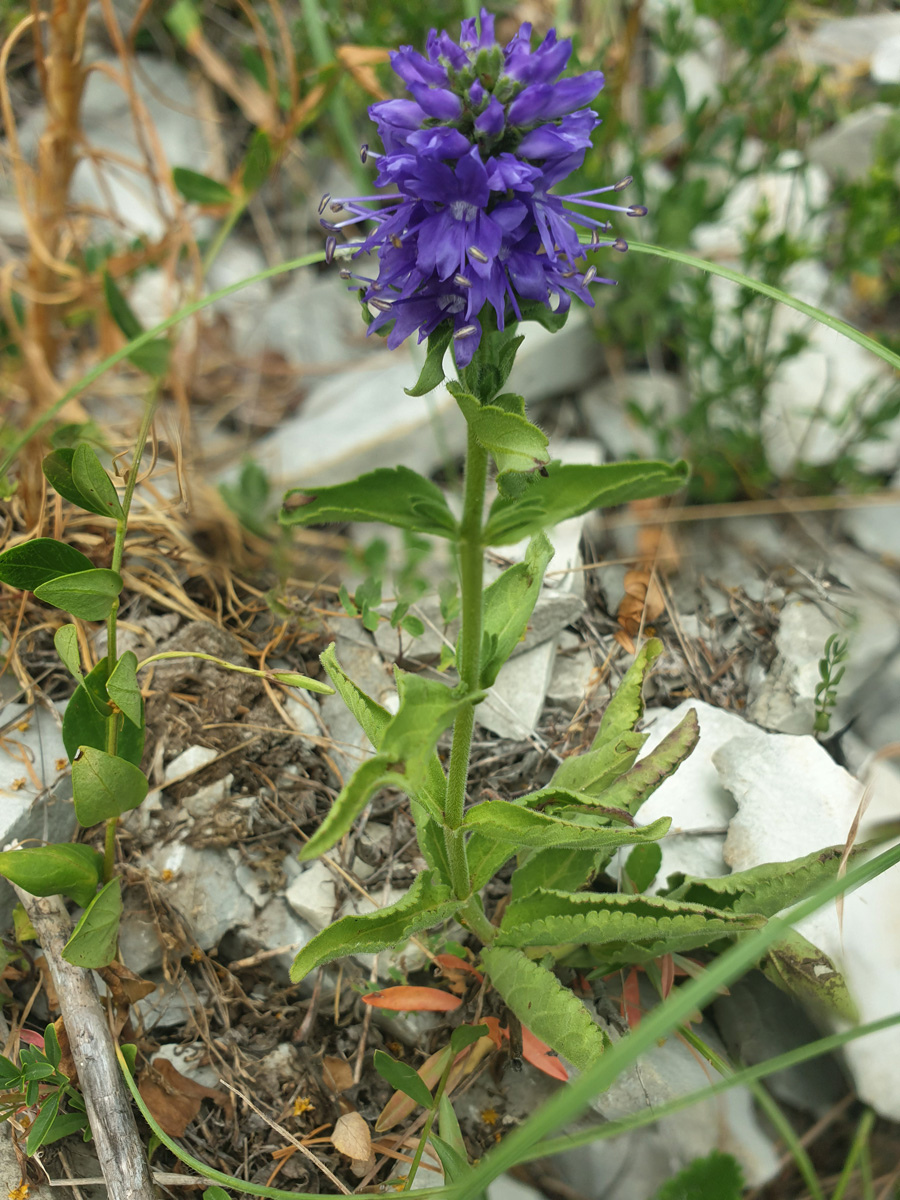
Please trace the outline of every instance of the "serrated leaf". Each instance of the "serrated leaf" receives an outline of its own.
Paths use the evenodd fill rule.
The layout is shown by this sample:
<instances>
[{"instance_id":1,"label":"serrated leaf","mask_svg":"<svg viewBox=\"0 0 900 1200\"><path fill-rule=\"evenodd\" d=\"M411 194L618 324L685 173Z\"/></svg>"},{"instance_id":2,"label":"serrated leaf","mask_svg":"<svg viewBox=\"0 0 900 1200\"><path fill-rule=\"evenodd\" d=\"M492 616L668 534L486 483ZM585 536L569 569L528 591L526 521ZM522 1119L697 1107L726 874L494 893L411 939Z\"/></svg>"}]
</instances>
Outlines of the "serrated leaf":
<instances>
[{"instance_id":1,"label":"serrated leaf","mask_svg":"<svg viewBox=\"0 0 900 1200\"><path fill-rule=\"evenodd\" d=\"M93 449L84 444L79 444L74 450L72 462L72 477L77 490L92 503L92 511L120 520L125 517L115 488L110 478Z\"/></svg>"},{"instance_id":2,"label":"serrated leaf","mask_svg":"<svg viewBox=\"0 0 900 1200\"><path fill-rule=\"evenodd\" d=\"M413 387L404 389L407 394L413 397L419 397L428 393L441 384L445 377L443 362L446 352L451 344L454 327L452 321L447 320L442 322L428 338L426 359L416 383Z\"/></svg>"},{"instance_id":3,"label":"serrated leaf","mask_svg":"<svg viewBox=\"0 0 900 1200\"><path fill-rule=\"evenodd\" d=\"M26 1144L26 1155L31 1156L35 1155L42 1145L58 1113L61 1096L60 1090L56 1090L44 1097L39 1111L29 1129Z\"/></svg>"},{"instance_id":4,"label":"serrated leaf","mask_svg":"<svg viewBox=\"0 0 900 1200\"><path fill-rule=\"evenodd\" d=\"M552 973L526 957L520 950L510 947L495 946L482 951L481 961L492 983L511 1010L530 1031L583 1072L590 1068L610 1045L608 1037L591 1018L582 1002L570 991L562 986Z\"/></svg>"},{"instance_id":5,"label":"serrated leaf","mask_svg":"<svg viewBox=\"0 0 900 1200\"><path fill-rule=\"evenodd\" d=\"M396 1090L402 1092L424 1108L429 1109L433 1106L433 1098L430 1091L415 1069L403 1062L396 1060L382 1050L375 1050L373 1066L377 1072Z\"/></svg>"},{"instance_id":6,"label":"serrated leaf","mask_svg":"<svg viewBox=\"0 0 900 1200\"><path fill-rule=\"evenodd\" d=\"M498 390L506 384L512 369L518 349L525 340L524 335L517 335L504 341L498 356L498 363L499 377ZM491 402L507 408L502 402L503 397L496 397ZM524 404L521 414L524 415Z\"/></svg>"},{"instance_id":7,"label":"serrated leaf","mask_svg":"<svg viewBox=\"0 0 900 1200\"><path fill-rule=\"evenodd\" d=\"M101 568L93 568L72 574L59 576L41 585L33 591L37 598L81 619L96 621L105 620L109 615L116 599L125 585L121 575L109 569Z\"/></svg>"},{"instance_id":8,"label":"serrated leaf","mask_svg":"<svg viewBox=\"0 0 900 1200\"><path fill-rule=\"evenodd\" d=\"M104 886L84 912L62 952L62 957L74 965L90 969L100 969L115 960L119 926L123 909L120 878L116 877Z\"/></svg>"},{"instance_id":9,"label":"serrated leaf","mask_svg":"<svg viewBox=\"0 0 900 1200\"><path fill-rule=\"evenodd\" d=\"M141 726L143 718L143 706L141 694L136 677L137 657L133 651L126 651L118 661L107 682L107 691L110 698L133 725Z\"/></svg>"},{"instance_id":10,"label":"serrated leaf","mask_svg":"<svg viewBox=\"0 0 900 1200\"><path fill-rule=\"evenodd\" d=\"M694 750L699 740L699 725L695 709L691 709L677 726L650 752L629 770L599 793L597 798L604 803L636 814L642 805Z\"/></svg>"},{"instance_id":11,"label":"serrated leaf","mask_svg":"<svg viewBox=\"0 0 900 1200\"><path fill-rule=\"evenodd\" d=\"M84 683L84 678L82 670L77 630L76 625L66 624L57 629L54 635L54 645L61 660L68 670L79 683Z\"/></svg>"},{"instance_id":12,"label":"serrated leaf","mask_svg":"<svg viewBox=\"0 0 900 1200\"><path fill-rule=\"evenodd\" d=\"M836 876L844 851L844 846L834 846L788 862L766 863L747 870L720 877L702 878L677 873L669 876L666 894L670 899L687 900L719 909L742 913L753 912L770 917L810 896L822 885ZM853 847L851 858L862 852L863 847Z\"/></svg>"},{"instance_id":13,"label":"serrated leaf","mask_svg":"<svg viewBox=\"0 0 900 1200\"><path fill-rule=\"evenodd\" d=\"M654 896L620 894L570 893L547 889L538 889L525 898L511 901L504 912L498 941L519 947L569 944L584 945L624 944L666 946L659 953L680 952L702 946L724 937L752 930L764 924L764 918L756 914L737 914Z\"/></svg>"},{"instance_id":14,"label":"serrated leaf","mask_svg":"<svg viewBox=\"0 0 900 1200\"><path fill-rule=\"evenodd\" d=\"M64 844L54 844L41 847L26 847L10 851L0 852L0 874L33 895L42 897L60 894L68 896L81 906L86 906L95 892L102 873L102 856L86 845Z\"/></svg>"},{"instance_id":15,"label":"serrated leaf","mask_svg":"<svg viewBox=\"0 0 900 1200\"><path fill-rule=\"evenodd\" d=\"M657 639L650 639L639 649L630 667L606 708L597 733L592 744L592 750L611 742L626 733L632 732L644 713L644 705L642 691L647 674L655 661L663 651L663 644Z\"/></svg>"},{"instance_id":16,"label":"serrated leaf","mask_svg":"<svg viewBox=\"0 0 900 1200\"><path fill-rule=\"evenodd\" d=\"M551 889L567 892L576 892L589 883L598 872L601 859L598 852L567 847L531 851L525 861L514 871L511 882L512 899L522 899L540 888Z\"/></svg>"},{"instance_id":17,"label":"serrated leaf","mask_svg":"<svg viewBox=\"0 0 900 1200\"><path fill-rule=\"evenodd\" d=\"M477 893L491 881L496 874L516 853L516 847L513 843L499 841L489 833L485 833L474 830L468 835L467 850L470 878L470 886L473 893Z\"/></svg>"},{"instance_id":18,"label":"serrated leaf","mask_svg":"<svg viewBox=\"0 0 900 1200\"><path fill-rule=\"evenodd\" d=\"M653 1200L741 1200L745 1188L741 1167L732 1155L714 1151L705 1158L696 1159L677 1175L664 1183L654 1195Z\"/></svg>"},{"instance_id":19,"label":"serrated leaf","mask_svg":"<svg viewBox=\"0 0 900 1200\"><path fill-rule=\"evenodd\" d=\"M580 819L580 814L568 809L566 818L528 809L506 801L486 801L471 808L465 816L464 828L478 830L501 841L522 847L546 848L557 847L597 850L610 850L626 845L656 840L665 835L671 824L671 818L663 816L644 828L622 828L598 827Z\"/></svg>"},{"instance_id":20,"label":"serrated leaf","mask_svg":"<svg viewBox=\"0 0 900 1200\"><path fill-rule=\"evenodd\" d=\"M517 542L563 520L603 507L610 507L638 499L664 495L677 490L686 482L689 472L686 464L645 461L594 465L549 463L546 475L536 473L524 495L517 499L498 497L492 505L484 535L485 545L503 545Z\"/></svg>"},{"instance_id":21,"label":"serrated leaf","mask_svg":"<svg viewBox=\"0 0 900 1200\"><path fill-rule=\"evenodd\" d=\"M662 860L662 852L660 846L655 843L649 843L634 848L629 854L625 864L625 873L638 893L646 892L654 881L659 871Z\"/></svg>"},{"instance_id":22,"label":"serrated leaf","mask_svg":"<svg viewBox=\"0 0 900 1200\"><path fill-rule=\"evenodd\" d=\"M149 786L146 778L140 769L125 760L89 746L83 746L75 756L72 766L72 777L75 813L77 819L82 826L89 827L112 818L116 818L139 805L145 797Z\"/></svg>"},{"instance_id":23,"label":"serrated leaf","mask_svg":"<svg viewBox=\"0 0 900 1200\"><path fill-rule=\"evenodd\" d=\"M523 562L514 564L502 573L484 592L484 635L489 652L482 655L481 687L489 687L493 685L501 668L524 636L540 592L544 573L555 551L544 532L531 539Z\"/></svg>"},{"instance_id":24,"label":"serrated leaf","mask_svg":"<svg viewBox=\"0 0 900 1200\"><path fill-rule=\"evenodd\" d=\"M234 196L226 185L192 169L184 167L175 167L172 171L172 178L174 185L183 198L189 202L207 206L230 205L234 200Z\"/></svg>"},{"instance_id":25,"label":"serrated leaf","mask_svg":"<svg viewBox=\"0 0 900 1200\"><path fill-rule=\"evenodd\" d=\"M291 968L290 976L292 983L297 983L316 967L340 957L358 953L375 953L402 944L412 935L446 920L455 913L459 905L448 886L432 882L432 873L428 870L418 876L406 895L394 904L368 914L343 917L318 934L299 952Z\"/></svg>"},{"instance_id":26,"label":"serrated leaf","mask_svg":"<svg viewBox=\"0 0 900 1200\"><path fill-rule=\"evenodd\" d=\"M108 672L108 659L104 656L85 678L84 685L78 687L68 704L63 718L62 735L68 758L72 761L79 747L88 746L105 751L107 744L108 722L111 711L107 704L106 683ZM142 758L144 738L143 709L140 727L123 720L118 733L116 756L138 766Z\"/></svg>"},{"instance_id":27,"label":"serrated leaf","mask_svg":"<svg viewBox=\"0 0 900 1200\"><path fill-rule=\"evenodd\" d=\"M772 945L762 965L762 969L767 978L783 991L793 996L818 1017L836 1017L851 1023L859 1022L859 1014L844 977L831 958L795 930L791 930L785 938Z\"/></svg>"},{"instance_id":28,"label":"serrated leaf","mask_svg":"<svg viewBox=\"0 0 900 1200\"><path fill-rule=\"evenodd\" d=\"M615 739L611 739L580 755L573 755L563 760L554 773L550 787L566 788L589 795L597 796L612 784L634 764L647 736L624 730Z\"/></svg>"},{"instance_id":29,"label":"serrated leaf","mask_svg":"<svg viewBox=\"0 0 900 1200\"><path fill-rule=\"evenodd\" d=\"M408 468L400 466L395 468L381 468L348 483L307 489L295 488L285 494L285 505L279 518L284 525L305 525L352 521L381 522L412 531L446 538L456 536L456 523L439 488L428 480ZM290 497L297 497L296 506L289 505Z\"/></svg>"},{"instance_id":30,"label":"serrated leaf","mask_svg":"<svg viewBox=\"0 0 900 1200\"><path fill-rule=\"evenodd\" d=\"M57 540L49 538L37 538L13 547L0 554L0 582L17 589L35 592L38 587L64 576L93 569L93 563L79 551Z\"/></svg>"},{"instance_id":31,"label":"serrated leaf","mask_svg":"<svg viewBox=\"0 0 900 1200\"><path fill-rule=\"evenodd\" d=\"M492 455L500 472L529 472L549 461L548 438L523 415L508 411L496 405L479 403L476 397L451 383L448 387L455 399L472 433L481 446Z\"/></svg>"}]
</instances>

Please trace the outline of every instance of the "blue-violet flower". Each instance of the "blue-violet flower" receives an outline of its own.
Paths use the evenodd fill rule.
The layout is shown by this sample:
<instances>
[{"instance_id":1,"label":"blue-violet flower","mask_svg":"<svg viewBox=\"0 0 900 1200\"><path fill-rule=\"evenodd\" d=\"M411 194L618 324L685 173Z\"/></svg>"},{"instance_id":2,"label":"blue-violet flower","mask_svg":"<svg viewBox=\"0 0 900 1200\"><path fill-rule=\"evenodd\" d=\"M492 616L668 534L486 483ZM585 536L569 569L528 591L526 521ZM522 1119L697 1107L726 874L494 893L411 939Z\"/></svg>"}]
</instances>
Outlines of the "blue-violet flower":
<instances>
[{"instance_id":1,"label":"blue-violet flower","mask_svg":"<svg viewBox=\"0 0 900 1200\"><path fill-rule=\"evenodd\" d=\"M595 71L560 80L573 48L551 30L537 49L531 50L531 26L525 23L504 48L495 41L493 17L484 9L479 20L463 20L459 44L445 32L430 31L424 56L408 46L390 54L393 67L412 98L381 101L370 107L385 152L361 151L378 162L377 187L391 190L360 197L323 198L320 210L341 214L337 221L322 220L329 232L328 257L333 256L339 230L373 220L376 229L348 245L358 254L378 252L378 278L342 271L343 276L364 288L363 298L374 314L369 331L388 325L387 342L392 349L417 330L420 342L448 318L452 321L457 366L467 366L482 338L481 312L490 304L500 330L507 320L522 320L521 302L538 302L562 312L569 308L572 294L592 306L592 282L612 283L584 265L588 247L579 241L577 226L591 232L591 245L628 249L622 237L600 238L611 229L601 210L641 217L647 209L608 203L597 196L622 190L631 180L564 196L550 190L581 165L599 118L588 106L603 87L603 74Z\"/></svg>"}]
</instances>

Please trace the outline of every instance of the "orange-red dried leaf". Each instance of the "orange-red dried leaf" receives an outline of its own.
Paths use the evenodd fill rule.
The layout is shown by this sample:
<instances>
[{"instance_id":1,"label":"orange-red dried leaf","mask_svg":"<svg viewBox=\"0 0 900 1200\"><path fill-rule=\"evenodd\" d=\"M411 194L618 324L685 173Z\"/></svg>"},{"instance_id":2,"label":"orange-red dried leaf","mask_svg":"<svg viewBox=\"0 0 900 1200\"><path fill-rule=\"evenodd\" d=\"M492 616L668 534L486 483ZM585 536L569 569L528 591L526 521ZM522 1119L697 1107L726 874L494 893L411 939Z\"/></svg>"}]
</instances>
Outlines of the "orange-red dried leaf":
<instances>
[{"instance_id":1,"label":"orange-red dried leaf","mask_svg":"<svg viewBox=\"0 0 900 1200\"><path fill-rule=\"evenodd\" d=\"M564 1082L568 1081L567 1071L557 1056L548 1045L544 1043L523 1026L522 1031L522 1050L524 1059L539 1070L551 1077Z\"/></svg>"},{"instance_id":2,"label":"orange-red dried leaf","mask_svg":"<svg viewBox=\"0 0 900 1200\"><path fill-rule=\"evenodd\" d=\"M675 972L675 964L671 953L663 955L659 960L658 959L661 973L661 991L662 999L667 999L671 992L674 984Z\"/></svg>"},{"instance_id":3,"label":"orange-red dried leaf","mask_svg":"<svg viewBox=\"0 0 900 1200\"><path fill-rule=\"evenodd\" d=\"M367 994L362 997L363 1003L376 1007L397 1011L422 1011L445 1012L453 1011L461 1005L461 999L439 989L403 985L385 989L381 991Z\"/></svg>"},{"instance_id":4,"label":"orange-red dried leaf","mask_svg":"<svg viewBox=\"0 0 900 1200\"><path fill-rule=\"evenodd\" d=\"M456 970L472 974L481 982L484 978L483 974L463 959L453 954L440 954L435 956L434 962L446 971Z\"/></svg>"},{"instance_id":5,"label":"orange-red dried leaf","mask_svg":"<svg viewBox=\"0 0 900 1200\"><path fill-rule=\"evenodd\" d=\"M623 986L621 1003L623 1016L631 1030L637 1029L640 1023L642 1011L641 1009L639 977L637 967L632 967L625 979Z\"/></svg>"}]
</instances>

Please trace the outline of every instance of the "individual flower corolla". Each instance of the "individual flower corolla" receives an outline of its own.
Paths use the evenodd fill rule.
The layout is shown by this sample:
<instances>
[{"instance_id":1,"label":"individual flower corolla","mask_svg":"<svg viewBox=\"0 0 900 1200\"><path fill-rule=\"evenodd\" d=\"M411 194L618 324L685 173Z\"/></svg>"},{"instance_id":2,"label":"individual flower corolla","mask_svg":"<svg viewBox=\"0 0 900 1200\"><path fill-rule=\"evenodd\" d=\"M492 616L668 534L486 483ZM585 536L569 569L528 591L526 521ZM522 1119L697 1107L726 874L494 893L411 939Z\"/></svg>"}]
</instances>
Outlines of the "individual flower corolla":
<instances>
[{"instance_id":1,"label":"individual flower corolla","mask_svg":"<svg viewBox=\"0 0 900 1200\"><path fill-rule=\"evenodd\" d=\"M588 106L603 88L603 73L594 71L561 80L573 47L551 30L536 49L531 50L531 26L525 23L504 48L495 41L493 16L482 9L480 20L463 20L459 44L445 32L430 31L424 55L407 46L391 54L392 65L412 98L385 100L369 108L385 150L380 155L363 146L362 157L377 162L376 194L357 197L323 197L320 213L328 208L338 219L322 219L330 234L326 256L332 258L340 231L374 221L373 231L347 243L355 255L377 252L378 277L341 271L359 287L373 316L370 332L387 326L387 346L394 348L416 331L421 342L447 319L452 320L456 365L468 366L482 338L482 310L490 304L500 330L511 320L521 320L523 301L566 312L573 295L592 306L591 283L606 283L585 260L590 247L628 248L624 239L610 236L608 211L641 217L647 209L607 202L631 180L567 196L551 190L581 165L599 118ZM579 241L579 230L590 234L590 244Z\"/></svg>"}]
</instances>

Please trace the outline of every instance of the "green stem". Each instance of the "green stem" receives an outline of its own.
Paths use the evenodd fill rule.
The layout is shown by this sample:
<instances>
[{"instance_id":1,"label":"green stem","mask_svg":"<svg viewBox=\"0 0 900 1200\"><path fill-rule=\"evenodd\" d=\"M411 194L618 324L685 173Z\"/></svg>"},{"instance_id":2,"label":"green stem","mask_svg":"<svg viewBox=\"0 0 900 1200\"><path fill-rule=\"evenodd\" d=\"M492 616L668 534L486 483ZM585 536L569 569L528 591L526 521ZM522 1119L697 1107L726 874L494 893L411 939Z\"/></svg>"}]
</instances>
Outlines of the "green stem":
<instances>
[{"instance_id":1,"label":"green stem","mask_svg":"<svg viewBox=\"0 0 900 1200\"><path fill-rule=\"evenodd\" d=\"M483 614L483 573L484 551L482 540L483 509L487 474L487 453L469 430L466 459L464 501L458 547L461 592L461 625L458 666L460 685L466 694L475 694L480 690ZM458 900L468 900L470 885L464 833L462 829L471 743L474 725L474 703L469 702L461 708L454 725L449 767L445 815L444 834L453 887Z\"/></svg>"},{"instance_id":2,"label":"green stem","mask_svg":"<svg viewBox=\"0 0 900 1200\"><path fill-rule=\"evenodd\" d=\"M414 1155L412 1163L402 1190L407 1191L411 1190L420 1164L423 1153L437 1115L456 1056L451 1053L440 1079L432 1101L432 1106L430 1110Z\"/></svg>"},{"instance_id":3,"label":"green stem","mask_svg":"<svg viewBox=\"0 0 900 1200\"><path fill-rule=\"evenodd\" d=\"M842 1200L848 1187L857 1163L866 1147L876 1117L872 1109L866 1109L861 1118L855 1136L835 1190L832 1196L832 1200Z\"/></svg>"},{"instance_id":4,"label":"green stem","mask_svg":"<svg viewBox=\"0 0 900 1200\"><path fill-rule=\"evenodd\" d=\"M243 194L235 199L205 252L202 262L202 273L205 278L238 220L246 208L248 197Z\"/></svg>"}]
</instances>

